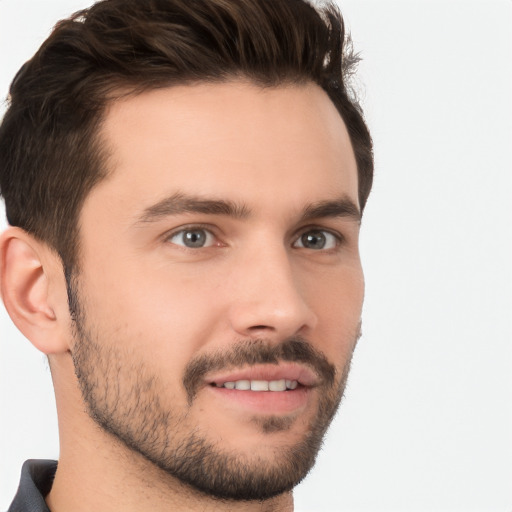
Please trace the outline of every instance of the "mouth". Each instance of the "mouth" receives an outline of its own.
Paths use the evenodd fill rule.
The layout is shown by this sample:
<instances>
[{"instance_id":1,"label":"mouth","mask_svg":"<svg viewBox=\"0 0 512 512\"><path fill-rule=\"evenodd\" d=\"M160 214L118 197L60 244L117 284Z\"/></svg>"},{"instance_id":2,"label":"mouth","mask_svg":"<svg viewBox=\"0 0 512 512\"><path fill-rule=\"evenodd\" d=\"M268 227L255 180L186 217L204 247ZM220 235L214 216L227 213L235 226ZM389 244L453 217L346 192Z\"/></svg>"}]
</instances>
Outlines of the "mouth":
<instances>
[{"instance_id":1,"label":"mouth","mask_svg":"<svg viewBox=\"0 0 512 512\"><path fill-rule=\"evenodd\" d=\"M206 381L207 386L213 393L214 397L229 407L246 409L252 412L267 414L287 414L298 411L306 407L313 389L320 385L321 381L313 370L305 366L291 363L273 365L259 365L230 371L209 377Z\"/></svg>"},{"instance_id":2,"label":"mouth","mask_svg":"<svg viewBox=\"0 0 512 512\"><path fill-rule=\"evenodd\" d=\"M277 392L281 392L291 390L295 390L299 385L297 380L282 379L278 380L249 380L241 379L243 380L210 383L210 385L220 388L233 389L245 391L266 392L264 391Z\"/></svg>"},{"instance_id":3,"label":"mouth","mask_svg":"<svg viewBox=\"0 0 512 512\"><path fill-rule=\"evenodd\" d=\"M302 387L312 388L318 386L321 380L316 373L308 366L296 363L281 363L269 365L255 365L233 370L229 370L225 372L209 376L206 380L209 385L220 388L243 390L245 391L249 390L257 392L263 392L267 391L276 392L290 391Z\"/></svg>"}]
</instances>

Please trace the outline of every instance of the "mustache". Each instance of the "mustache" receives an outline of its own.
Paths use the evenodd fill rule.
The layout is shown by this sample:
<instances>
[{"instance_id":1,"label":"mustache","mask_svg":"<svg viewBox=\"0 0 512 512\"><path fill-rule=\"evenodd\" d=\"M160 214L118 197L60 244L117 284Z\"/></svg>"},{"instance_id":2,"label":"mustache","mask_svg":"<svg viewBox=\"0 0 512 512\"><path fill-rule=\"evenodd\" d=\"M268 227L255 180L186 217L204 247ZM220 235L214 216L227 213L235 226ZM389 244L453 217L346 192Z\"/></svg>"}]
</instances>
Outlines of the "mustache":
<instances>
[{"instance_id":1,"label":"mustache","mask_svg":"<svg viewBox=\"0 0 512 512\"><path fill-rule=\"evenodd\" d=\"M332 386L336 375L336 367L330 363L322 352L312 346L308 341L301 337L294 337L285 340L279 344L271 343L266 339L247 340L239 342L225 351L212 354L204 354L193 359L187 366L184 373L183 384L187 393L189 404L191 404L200 388L204 385L204 379L208 373L237 367L250 366L258 364L272 364L276 365L280 362L298 362L307 365L320 377L323 385Z\"/></svg>"}]
</instances>

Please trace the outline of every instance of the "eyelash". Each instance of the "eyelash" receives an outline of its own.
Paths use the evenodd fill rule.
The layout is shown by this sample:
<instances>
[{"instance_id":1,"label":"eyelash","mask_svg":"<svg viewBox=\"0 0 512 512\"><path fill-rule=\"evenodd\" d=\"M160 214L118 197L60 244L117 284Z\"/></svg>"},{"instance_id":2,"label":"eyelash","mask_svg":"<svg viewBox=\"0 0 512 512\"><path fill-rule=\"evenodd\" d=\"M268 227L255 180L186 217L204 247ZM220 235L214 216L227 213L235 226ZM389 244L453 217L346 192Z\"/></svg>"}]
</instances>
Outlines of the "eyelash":
<instances>
[{"instance_id":1,"label":"eyelash","mask_svg":"<svg viewBox=\"0 0 512 512\"><path fill-rule=\"evenodd\" d=\"M207 249L216 245L215 243L207 246L198 247L196 248L171 242L172 239L178 235L188 232L197 231L204 231L214 238L219 239L210 225L194 224L195 225L183 226L165 235L164 240L180 247L184 250L196 251L199 249ZM323 227L313 225L304 227L301 231L295 238L292 244L292 248L299 242L304 235L313 232L318 232L326 234L333 237L335 241L335 247L326 249L310 249L311 251L322 252L330 252L334 251L345 242L345 238L341 233L327 229ZM309 248L303 246L298 248L302 248L307 249ZM222 243L217 245L223 245Z\"/></svg>"}]
</instances>

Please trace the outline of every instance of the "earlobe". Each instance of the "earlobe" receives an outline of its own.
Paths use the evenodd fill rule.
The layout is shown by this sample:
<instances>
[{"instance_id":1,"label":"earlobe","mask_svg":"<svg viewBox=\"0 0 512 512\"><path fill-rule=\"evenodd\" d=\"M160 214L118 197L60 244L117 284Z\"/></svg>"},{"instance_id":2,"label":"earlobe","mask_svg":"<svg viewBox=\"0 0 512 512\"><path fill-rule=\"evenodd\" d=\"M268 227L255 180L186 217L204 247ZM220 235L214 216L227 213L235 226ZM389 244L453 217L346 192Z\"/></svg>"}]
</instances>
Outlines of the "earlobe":
<instances>
[{"instance_id":1,"label":"earlobe","mask_svg":"<svg viewBox=\"0 0 512 512\"><path fill-rule=\"evenodd\" d=\"M67 319L57 312L63 310L60 306L60 294L55 292L55 288L58 283L51 283L55 278L56 257L48 247L21 229L13 227L7 229L0 237L0 289L2 298L8 313L17 327L32 343L39 350L47 354L54 354L68 350L67 339Z\"/></svg>"}]
</instances>

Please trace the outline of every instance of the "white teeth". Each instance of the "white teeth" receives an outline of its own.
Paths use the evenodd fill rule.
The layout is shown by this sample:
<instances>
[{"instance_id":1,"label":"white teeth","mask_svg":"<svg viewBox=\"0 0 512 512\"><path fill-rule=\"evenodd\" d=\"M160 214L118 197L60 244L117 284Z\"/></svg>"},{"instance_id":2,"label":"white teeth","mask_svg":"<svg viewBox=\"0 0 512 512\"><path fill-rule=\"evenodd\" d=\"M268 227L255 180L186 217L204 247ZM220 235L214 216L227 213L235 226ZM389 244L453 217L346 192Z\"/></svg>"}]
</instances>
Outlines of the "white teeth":
<instances>
[{"instance_id":1,"label":"white teeth","mask_svg":"<svg viewBox=\"0 0 512 512\"><path fill-rule=\"evenodd\" d=\"M283 379L282 380L270 381L269 384L269 390L272 391L285 391L286 389L286 381L287 380Z\"/></svg>"},{"instance_id":2,"label":"white teeth","mask_svg":"<svg viewBox=\"0 0 512 512\"><path fill-rule=\"evenodd\" d=\"M235 388L238 390L250 390L251 388L251 381L247 380L241 380L235 382Z\"/></svg>"},{"instance_id":3,"label":"white teeth","mask_svg":"<svg viewBox=\"0 0 512 512\"><path fill-rule=\"evenodd\" d=\"M231 381L223 383L216 383L215 387L223 387L227 389L248 390L260 392L261 391L268 391L279 392L289 390L293 390L297 388L298 382L294 380L281 379L279 380L270 381L262 380L247 380Z\"/></svg>"},{"instance_id":4,"label":"white teeth","mask_svg":"<svg viewBox=\"0 0 512 512\"><path fill-rule=\"evenodd\" d=\"M290 380L286 380L286 388L292 390L296 389L298 385L298 382L296 381Z\"/></svg>"},{"instance_id":5,"label":"white teeth","mask_svg":"<svg viewBox=\"0 0 512 512\"><path fill-rule=\"evenodd\" d=\"M258 380L252 380L251 383L251 391L268 391L269 389L269 383L268 381Z\"/></svg>"}]
</instances>

